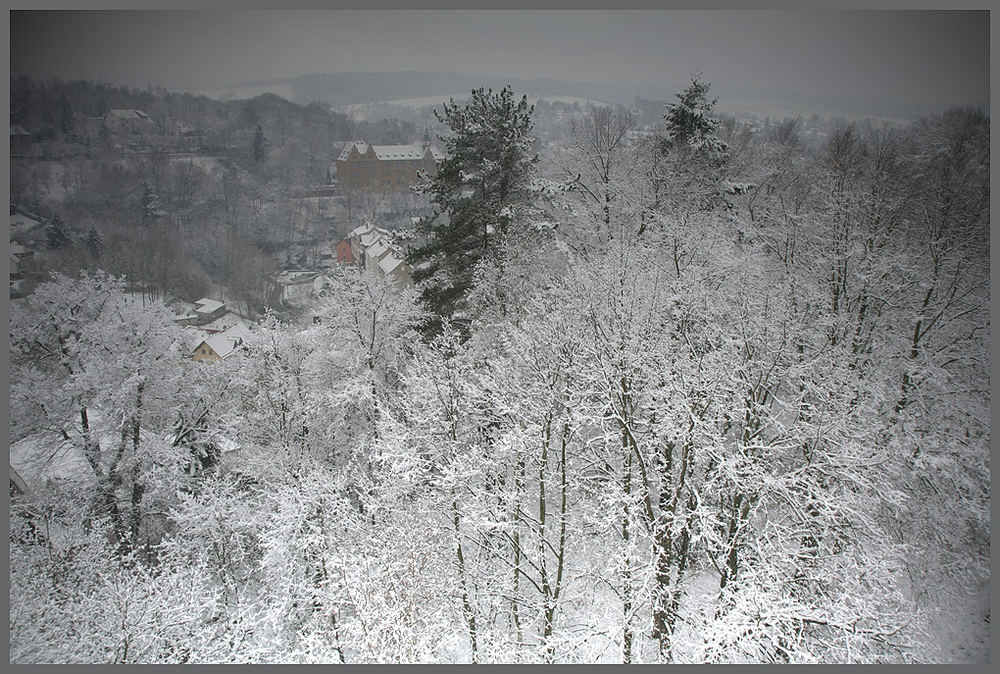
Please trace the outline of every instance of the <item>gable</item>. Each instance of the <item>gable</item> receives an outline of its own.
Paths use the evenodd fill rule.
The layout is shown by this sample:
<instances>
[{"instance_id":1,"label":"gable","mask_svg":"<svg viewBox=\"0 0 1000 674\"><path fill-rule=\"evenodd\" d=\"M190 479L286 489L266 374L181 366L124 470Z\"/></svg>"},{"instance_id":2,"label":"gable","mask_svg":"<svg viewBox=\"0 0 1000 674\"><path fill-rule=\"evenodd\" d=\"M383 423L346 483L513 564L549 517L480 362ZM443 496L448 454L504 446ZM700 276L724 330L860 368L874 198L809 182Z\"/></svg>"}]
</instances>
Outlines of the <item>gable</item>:
<instances>
[{"instance_id":1,"label":"gable","mask_svg":"<svg viewBox=\"0 0 1000 674\"><path fill-rule=\"evenodd\" d=\"M220 358L219 354L214 351L207 341L202 341L195 349L192 358L197 361L206 360L204 359Z\"/></svg>"}]
</instances>

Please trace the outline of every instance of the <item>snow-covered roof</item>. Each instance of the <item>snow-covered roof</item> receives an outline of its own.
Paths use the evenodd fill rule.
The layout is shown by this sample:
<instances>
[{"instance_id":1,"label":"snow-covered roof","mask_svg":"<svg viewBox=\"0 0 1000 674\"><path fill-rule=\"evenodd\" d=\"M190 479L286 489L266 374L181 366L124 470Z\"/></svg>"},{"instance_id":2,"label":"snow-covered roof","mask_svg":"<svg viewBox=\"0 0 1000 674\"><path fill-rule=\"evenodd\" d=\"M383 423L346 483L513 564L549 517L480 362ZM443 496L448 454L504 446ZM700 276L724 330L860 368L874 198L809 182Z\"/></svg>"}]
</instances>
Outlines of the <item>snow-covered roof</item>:
<instances>
[{"instance_id":1,"label":"snow-covered roof","mask_svg":"<svg viewBox=\"0 0 1000 674\"><path fill-rule=\"evenodd\" d=\"M366 249L366 256L378 259L379 258L390 250L389 246L385 240L379 239Z\"/></svg>"},{"instance_id":2,"label":"snow-covered roof","mask_svg":"<svg viewBox=\"0 0 1000 674\"><path fill-rule=\"evenodd\" d=\"M371 147L378 159L384 161L407 160L419 160L425 157L426 150L422 142L401 145L372 145ZM348 160L352 147L357 147L360 154L365 154L369 146L363 141L355 141L344 149L337 159L341 161ZM444 154L434 146L430 146L431 153L434 158L440 160L445 158Z\"/></svg>"},{"instance_id":3,"label":"snow-covered roof","mask_svg":"<svg viewBox=\"0 0 1000 674\"><path fill-rule=\"evenodd\" d=\"M383 237L388 235L389 231L376 228L361 236L360 243L366 249Z\"/></svg>"},{"instance_id":4,"label":"snow-covered roof","mask_svg":"<svg viewBox=\"0 0 1000 674\"><path fill-rule=\"evenodd\" d=\"M395 251L390 251L387 255L380 260L378 264L381 270L386 274L390 274L399 267L403 263L402 259L396 256Z\"/></svg>"},{"instance_id":5,"label":"snow-covered roof","mask_svg":"<svg viewBox=\"0 0 1000 674\"><path fill-rule=\"evenodd\" d=\"M414 143L405 145L394 145L372 146L379 159L384 160L418 160L423 158L426 153L426 149L422 143ZM444 155L438 149L431 146L430 148L432 156L436 159L443 159Z\"/></svg>"},{"instance_id":6,"label":"snow-covered roof","mask_svg":"<svg viewBox=\"0 0 1000 674\"><path fill-rule=\"evenodd\" d=\"M350 232L347 238L352 238L359 237L375 228L374 224L370 223L366 223L361 225Z\"/></svg>"},{"instance_id":7,"label":"snow-covered roof","mask_svg":"<svg viewBox=\"0 0 1000 674\"><path fill-rule=\"evenodd\" d=\"M12 257L24 255L27 251L21 244L14 242L10 242L10 253Z\"/></svg>"},{"instance_id":8,"label":"snow-covered roof","mask_svg":"<svg viewBox=\"0 0 1000 674\"><path fill-rule=\"evenodd\" d=\"M307 283L312 281L320 272L312 270L311 271L295 270L288 270L278 273L275 277L275 281L280 284L285 285L291 285Z\"/></svg>"},{"instance_id":9,"label":"snow-covered roof","mask_svg":"<svg viewBox=\"0 0 1000 674\"><path fill-rule=\"evenodd\" d=\"M113 109L106 113L110 116L120 118L141 119L145 119L149 120L150 118L148 114L141 110L135 109Z\"/></svg>"},{"instance_id":10,"label":"snow-covered roof","mask_svg":"<svg viewBox=\"0 0 1000 674\"><path fill-rule=\"evenodd\" d=\"M19 227L26 228L32 228L42 224L40 220L29 216L19 212L12 215L10 217L11 228Z\"/></svg>"},{"instance_id":11,"label":"snow-covered roof","mask_svg":"<svg viewBox=\"0 0 1000 674\"><path fill-rule=\"evenodd\" d=\"M207 298L202 298L196 302L197 307L195 312L203 314L210 314L224 307L224 302Z\"/></svg>"},{"instance_id":12,"label":"snow-covered roof","mask_svg":"<svg viewBox=\"0 0 1000 674\"><path fill-rule=\"evenodd\" d=\"M220 358L225 358L233 352L242 340L246 339L250 334L249 328L245 323L240 322L223 331L208 338L204 343L212 349Z\"/></svg>"},{"instance_id":13,"label":"snow-covered roof","mask_svg":"<svg viewBox=\"0 0 1000 674\"><path fill-rule=\"evenodd\" d=\"M341 161L348 159L352 149L356 147L359 154L366 154L369 145L364 141L358 140L359 141L354 141L348 144L337 159Z\"/></svg>"},{"instance_id":14,"label":"snow-covered roof","mask_svg":"<svg viewBox=\"0 0 1000 674\"><path fill-rule=\"evenodd\" d=\"M223 331L231 327L243 319L236 314L231 313L227 313L209 322L198 326L198 330L214 333Z\"/></svg>"}]
</instances>

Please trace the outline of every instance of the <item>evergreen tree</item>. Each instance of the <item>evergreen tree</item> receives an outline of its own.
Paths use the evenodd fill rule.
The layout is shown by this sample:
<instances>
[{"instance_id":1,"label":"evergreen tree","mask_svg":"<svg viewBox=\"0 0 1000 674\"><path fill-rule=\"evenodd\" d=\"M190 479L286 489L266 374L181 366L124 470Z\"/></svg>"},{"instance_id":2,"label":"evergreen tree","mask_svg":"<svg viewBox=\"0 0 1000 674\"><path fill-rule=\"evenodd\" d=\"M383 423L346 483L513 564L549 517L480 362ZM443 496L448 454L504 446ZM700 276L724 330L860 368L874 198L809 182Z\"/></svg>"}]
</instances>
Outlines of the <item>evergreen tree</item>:
<instances>
[{"instance_id":1,"label":"evergreen tree","mask_svg":"<svg viewBox=\"0 0 1000 674\"><path fill-rule=\"evenodd\" d=\"M671 213L672 217L686 221L692 213L706 212L726 205L719 195L724 174L723 168L728 158L729 145L715 134L721 122L713 116L716 100L708 97L710 84L700 79L700 74L695 74L687 88L676 95L677 102L667 105L664 117L667 135L658 143L662 161L654 161L654 178L658 183L656 190L664 189L669 196L661 202Z\"/></svg>"},{"instance_id":2,"label":"evergreen tree","mask_svg":"<svg viewBox=\"0 0 1000 674\"><path fill-rule=\"evenodd\" d=\"M91 228L88 233L86 241L87 246L90 252L95 259L99 259L102 255L104 250L104 244L103 239L99 232L93 228Z\"/></svg>"},{"instance_id":3,"label":"evergreen tree","mask_svg":"<svg viewBox=\"0 0 1000 674\"><path fill-rule=\"evenodd\" d=\"M728 148L727 144L715 135L720 120L711 117L718 99L708 99L710 84L701 80L699 74L693 76L691 84L683 91L676 95L678 102L669 104L663 116L667 126L667 136L664 143L664 150L676 150L682 153L694 152L717 156L725 153Z\"/></svg>"},{"instance_id":4,"label":"evergreen tree","mask_svg":"<svg viewBox=\"0 0 1000 674\"><path fill-rule=\"evenodd\" d=\"M496 93L482 88L472 91L471 99L462 106L453 100L443 106L443 112L434 111L438 120L447 125L453 134L443 139L447 155L434 176L427 179L416 190L429 195L436 213L418 223L417 230L424 242L411 252L410 261L414 268L414 281L421 285L422 301L437 316L426 325L427 332L437 332L442 318L467 320L465 298L473 284L476 263L495 250L509 228L529 205L536 158L531 152L534 139L531 135L533 106L529 106L524 95L518 102L509 86Z\"/></svg>"},{"instance_id":5,"label":"evergreen tree","mask_svg":"<svg viewBox=\"0 0 1000 674\"><path fill-rule=\"evenodd\" d=\"M76 139L76 124L73 109L68 99L64 95L60 97L59 104L60 128L64 140L71 141Z\"/></svg>"},{"instance_id":6,"label":"evergreen tree","mask_svg":"<svg viewBox=\"0 0 1000 674\"><path fill-rule=\"evenodd\" d=\"M47 247L50 249L56 249L60 248L69 242L69 237L65 230L63 222L59 215L55 214L52 218L46 230L47 240Z\"/></svg>"},{"instance_id":7,"label":"evergreen tree","mask_svg":"<svg viewBox=\"0 0 1000 674\"><path fill-rule=\"evenodd\" d=\"M114 145L114 141L109 128L103 120L98 133L98 136L102 150L106 152L110 151Z\"/></svg>"},{"instance_id":8,"label":"evergreen tree","mask_svg":"<svg viewBox=\"0 0 1000 674\"><path fill-rule=\"evenodd\" d=\"M144 180L142 184L142 194L140 200L140 206L142 222L148 224L152 222L164 214L161 208L159 199L149 182Z\"/></svg>"},{"instance_id":9,"label":"evergreen tree","mask_svg":"<svg viewBox=\"0 0 1000 674\"><path fill-rule=\"evenodd\" d=\"M263 164L267 158L268 142L261 127L258 123L251 144L251 150L254 163L259 166Z\"/></svg>"}]
</instances>

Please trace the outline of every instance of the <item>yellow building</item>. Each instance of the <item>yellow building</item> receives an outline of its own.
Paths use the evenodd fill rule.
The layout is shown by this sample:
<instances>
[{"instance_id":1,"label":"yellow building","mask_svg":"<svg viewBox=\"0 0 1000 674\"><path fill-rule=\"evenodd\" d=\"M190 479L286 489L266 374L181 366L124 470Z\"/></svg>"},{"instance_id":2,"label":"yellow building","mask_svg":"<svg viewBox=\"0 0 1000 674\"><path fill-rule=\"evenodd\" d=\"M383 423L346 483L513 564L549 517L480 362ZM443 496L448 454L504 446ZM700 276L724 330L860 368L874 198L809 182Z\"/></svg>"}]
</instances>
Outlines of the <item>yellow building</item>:
<instances>
[{"instance_id":1,"label":"yellow building","mask_svg":"<svg viewBox=\"0 0 1000 674\"><path fill-rule=\"evenodd\" d=\"M192 360L199 362L211 362L226 358L233 354L237 348L250 335L248 326L244 323L240 322L200 342L193 352Z\"/></svg>"}]
</instances>

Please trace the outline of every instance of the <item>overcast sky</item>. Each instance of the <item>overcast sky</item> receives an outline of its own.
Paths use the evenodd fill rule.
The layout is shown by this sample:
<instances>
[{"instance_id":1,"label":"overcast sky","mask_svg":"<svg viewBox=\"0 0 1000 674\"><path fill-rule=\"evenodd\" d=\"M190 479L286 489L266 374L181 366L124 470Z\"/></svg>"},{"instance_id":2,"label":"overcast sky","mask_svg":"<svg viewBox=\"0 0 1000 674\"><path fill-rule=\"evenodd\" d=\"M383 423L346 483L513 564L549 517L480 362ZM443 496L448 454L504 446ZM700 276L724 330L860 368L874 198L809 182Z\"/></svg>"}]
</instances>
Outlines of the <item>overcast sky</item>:
<instances>
[{"instance_id":1,"label":"overcast sky","mask_svg":"<svg viewBox=\"0 0 1000 674\"><path fill-rule=\"evenodd\" d=\"M636 83L639 94L646 85L672 86L700 70L720 100L784 94L884 100L935 107L989 103L989 16L988 12L896 11L881 12L709 11L398 11L236 11L215 11L11 12L11 72L41 78L100 79L123 85L199 88L312 73L411 70L446 71L526 78L549 77L580 81Z\"/></svg>"}]
</instances>

